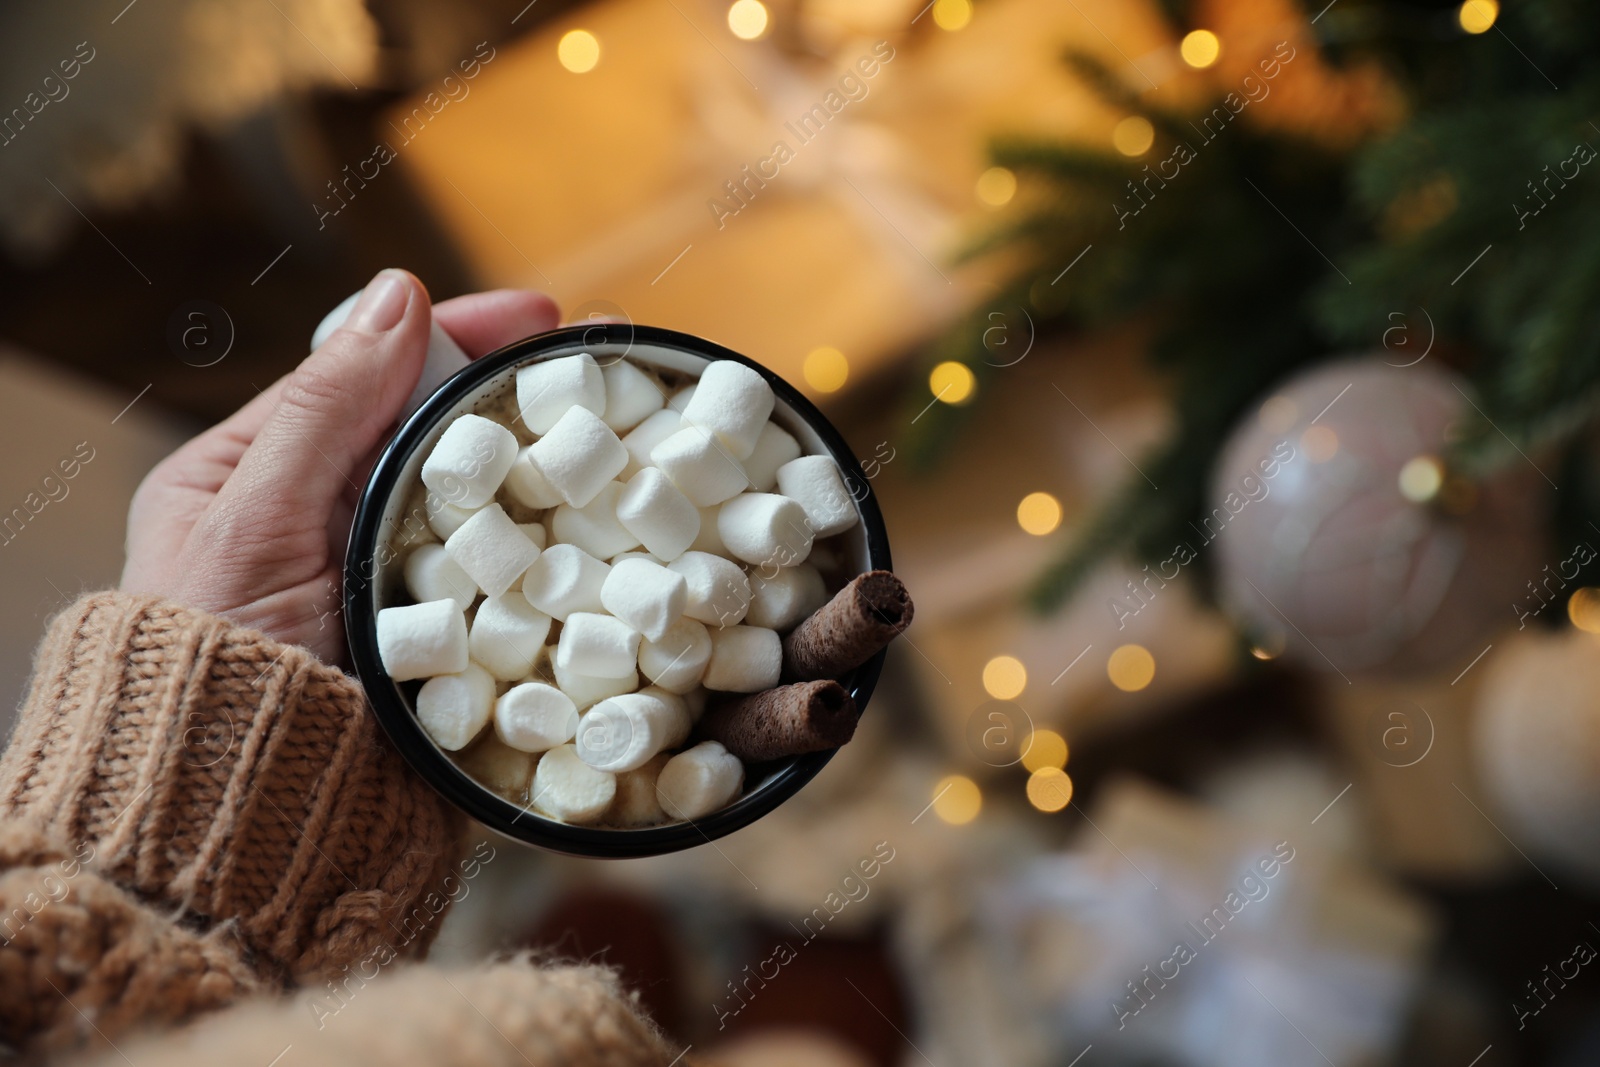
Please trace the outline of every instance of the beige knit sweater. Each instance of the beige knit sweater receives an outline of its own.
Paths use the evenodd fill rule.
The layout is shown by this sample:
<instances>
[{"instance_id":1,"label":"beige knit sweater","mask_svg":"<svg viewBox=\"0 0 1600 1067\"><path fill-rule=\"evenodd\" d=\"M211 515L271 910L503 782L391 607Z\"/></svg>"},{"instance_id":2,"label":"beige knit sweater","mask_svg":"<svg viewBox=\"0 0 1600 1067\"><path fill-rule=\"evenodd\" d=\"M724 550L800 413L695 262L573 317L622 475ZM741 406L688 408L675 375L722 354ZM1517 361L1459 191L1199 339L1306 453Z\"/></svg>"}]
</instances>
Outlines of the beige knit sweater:
<instances>
[{"instance_id":1,"label":"beige knit sweater","mask_svg":"<svg viewBox=\"0 0 1600 1067\"><path fill-rule=\"evenodd\" d=\"M672 1051L607 971L591 967L540 968L523 958L457 974L404 962L424 953L448 904L458 827L440 800L406 768L376 726L357 683L304 651L210 615L148 597L111 592L86 596L54 619L38 652L34 679L0 767L0 1043L33 1060L73 1051L107 1063L266 1063L292 1045L295 1064L411 1064L666 1065ZM326 982L332 978L343 992L330 1003Z\"/></svg>"}]
</instances>

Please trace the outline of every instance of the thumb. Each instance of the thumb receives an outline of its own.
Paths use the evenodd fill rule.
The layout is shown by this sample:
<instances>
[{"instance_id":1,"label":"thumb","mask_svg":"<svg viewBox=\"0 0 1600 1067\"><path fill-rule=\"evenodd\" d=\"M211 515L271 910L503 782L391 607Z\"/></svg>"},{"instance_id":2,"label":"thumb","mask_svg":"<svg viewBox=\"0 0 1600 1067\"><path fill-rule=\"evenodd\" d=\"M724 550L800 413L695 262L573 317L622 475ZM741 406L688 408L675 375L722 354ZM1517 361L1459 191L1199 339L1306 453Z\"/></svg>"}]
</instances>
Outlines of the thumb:
<instances>
[{"instance_id":1,"label":"thumb","mask_svg":"<svg viewBox=\"0 0 1600 1067\"><path fill-rule=\"evenodd\" d=\"M388 268L372 278L344 325L285 379L275 410L268 417L217 498L222 511L242 503L258 516L271 516L298 531L325 529L338 499L362 462L393 425L421 374L429 336L431 311L428 295L418 280L407 272Z\"/></svg>"}]
</instances>

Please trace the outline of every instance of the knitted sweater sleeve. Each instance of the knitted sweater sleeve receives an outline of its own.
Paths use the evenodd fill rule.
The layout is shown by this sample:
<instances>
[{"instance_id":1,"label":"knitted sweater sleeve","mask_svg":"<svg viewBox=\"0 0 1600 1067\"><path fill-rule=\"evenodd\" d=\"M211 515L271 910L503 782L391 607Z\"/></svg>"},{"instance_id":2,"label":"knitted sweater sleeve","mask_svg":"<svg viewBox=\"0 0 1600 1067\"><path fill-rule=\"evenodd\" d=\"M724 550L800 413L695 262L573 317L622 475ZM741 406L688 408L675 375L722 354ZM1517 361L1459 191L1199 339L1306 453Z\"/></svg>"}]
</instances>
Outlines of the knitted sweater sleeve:
<instances>
[{"instance_id":1,"label":"knitted sweater sleeve","mask_svg":"<svg viewBox=\"0 0 1600 1067\"><path fill-rule=\"evenodd\" d=\"M108 592L85 596L54 619L38 652L33 680L0 770L0 1040L16 1047L56 1047L134 1022L174 1021L256 990L312 981L383 949L400 957L425 951L448 901L442 888L455 859L453 824L441 801L404 766L373 721L358 683L296 646L286 646L220 618L150 597Z\"/></svg>"}]
</instances>

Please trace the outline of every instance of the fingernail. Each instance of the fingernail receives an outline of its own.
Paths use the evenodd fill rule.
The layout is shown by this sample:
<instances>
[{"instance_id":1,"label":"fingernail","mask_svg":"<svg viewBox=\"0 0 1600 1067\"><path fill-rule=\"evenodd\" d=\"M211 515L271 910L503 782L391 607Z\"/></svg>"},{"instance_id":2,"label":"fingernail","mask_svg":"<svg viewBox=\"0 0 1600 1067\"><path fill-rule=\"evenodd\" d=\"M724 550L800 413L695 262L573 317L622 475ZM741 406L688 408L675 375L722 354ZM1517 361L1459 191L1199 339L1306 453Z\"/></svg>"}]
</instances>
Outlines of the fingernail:
<instances>
[{"instance_id":1,"label":"fingernail","mask_svg":"<svg viewBox=\"0 0 1600 1067\"><path fill-rule=\"evenodd\" d=\"M401 319L407 306L410 285L409 279L402 270L386 269L377 274L367 286L352 311L346 325L355 330L372 333L383 332L393 328Z\"/></svg>"}]
</instances>

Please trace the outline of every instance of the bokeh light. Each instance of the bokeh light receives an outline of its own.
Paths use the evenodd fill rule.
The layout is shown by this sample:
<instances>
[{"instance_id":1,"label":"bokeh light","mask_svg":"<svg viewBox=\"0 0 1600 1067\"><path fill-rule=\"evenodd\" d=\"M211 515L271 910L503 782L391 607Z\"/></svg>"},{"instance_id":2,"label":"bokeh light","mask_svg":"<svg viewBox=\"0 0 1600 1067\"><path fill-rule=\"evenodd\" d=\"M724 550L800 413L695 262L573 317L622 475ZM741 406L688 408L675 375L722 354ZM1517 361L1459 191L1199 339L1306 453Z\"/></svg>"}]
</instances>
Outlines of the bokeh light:
<instances>
[{"instance_id":1,"label":"bokeh light","mask_svg":"<svg viewBox=\"0 0 1600 1067\"><path fill-rule=\"evenodd\" d=\"M848 359L838 349L828 346L821 346L809 352L803 361L802 374L808 386L821 393L831 393L841 389L848 379L849 371Z\"/></svg>"},{"instance_id":2,"label":"bokeh light","mask_svg":"<svg viewBox=\"0 0 1600 1067\"><path fill-rule=\"evenodd\" d=\"M945 361L933 368L929 378L929 386L936 399L949 404L961 404L971 397L975 389L975 376L969 367L959 361Z\"/></svg>"},{"instance_id":3,"label":"bokeh light","mask_svg":"<svg viewBox=\"0 0 1600 1067\"><path fill-rule=\"evenodd\" d=\"M1469 34L1481 34L1492 28L1498 18L1499 8L1498 0L1465 0L1458 10L1457 15L1460 26Z\"/></svg>"},{"instance_id":4,"label":"bokeh light","mask_svg":"<svg viewBox=\"0 0 1600 1067\"><path fill-rule=\"evenodd\" d=\"M1289 397L1279 394L1271 397L1262 403L1258 416L1262 427L1273 433L1283 433L1291 427L1299 416L1298 405Z\"/></svg>"},{"instance_id":5,"label":"bokeh light","mask_svg":"<svg viewBox=\"0 0 1600 1067\"><path fill-rule=\"evenodd\" d=\"M1023 531L1036 536L1042 536L1053 532L1060 524L1062 517L1062 508L1057 498L1046 492L1039 491L1031 493L1024 497L1017 507L1017 520Z\"/></svg>"},{"instance_id":6,"label":"bokeh light","mask_svg":"<svg viewBox=\"0 0 1600 1067\"><path fill-rule=\"evenodd\" d=\"M758 0L737 0L729 8L727 14L727 22L732 34L744 40L756 40L764 35L769 25L769 15L766 6Z\"/></svg>"},{"instance_id":7,"label":"bokeh light","mask_svg":"<svg viewBox=\"0 0 1600 1067\"><path fill-rule=\"evenodd\" d=\"M558 43L558 59L563 67L572 73L585 73L593 69L600 61L600 43L593 33L582 29L575 29L564 34Z\"/></svg>"},{"instance_id":8,"label":"bokeh light","mask_svg":"<svg viewBox=\"0 0 1600 1067\"><path fill-rule=\"evenodd\" d=\"M1017 658L1007 655L1000 655L989 660L982 671L982 683L989 695L999 700L1012 700L1023 692L1027 683L1027 673L1023 664Z\"/></svg>"},{"instance_id":9,"label":"bokeh light","mask_svg":"<svg viewBox=\"0 0 1600 1067\"><path fill-rule=\"evenodd\" d=\"M1301 445L1312 463L1322 463L1332 459L1339 449L1339 441L1337 435L1332 429L1326 426L1310 426L1301 437Z\"/></svg>"},{"instance_id":10,"label":"bokeh light","mask_svg":"<svg viewBox=\"0 0 1600 1067\"><path fill-rule=\"evenodd\" d=\"M932 796L932 807L936 815L943 821L952 825L963 825L970 822L978 815L982 805L982 794L977 784L971 779L962 775L951 775L940 780L935 786Z\"/></svg>"},{"instance_id":11,"label":"bokeh light","mask_svg":"<svg viewBox=\"0 0 1600 1067\"><path fill-rule=\"evenodd\" d=\"M1113 145L1118 152L1126 156L1135 157L1142 155L1152 147L1154 139L1154 127L1145 117L1134 115L1121 120L1113 130L1112 139Z\"/></svg>"},{"instance_id":12,"label":"bokeh light","mask_svg":"<svg viewBox=\"0 0 1600 1067\"><path fill-rule=\"evenodd\" d=\"M936 0L932 9L932 16L935 24L945 31L956 31L965 27L971 20L973 11L970 0Z\"/></svg>"},{"instance_id":13,"label":"bokeh light","mask_svg":"<svg viewBox=\"0 0 1600 1067\"><path fill-rule=\"evenodd\" d=\"M1586 586L1575 591L1567 603L1568 616L1573 625L1580 630L1591 633L1600 633L1600 587Z\"/></svg>"},{"instance_id":14,"label":"bokeh light","mask_svg":"<svg viewBox=\"0 0 1600 1067\"><path fill-rule=\"evenodd\" d=\"M1203 29L1196 29L1187 34L1180 43L1180 54L1185 63L1196 69L1204 69L1214 64L1220 55L1220 41L1214 32Z\"/></svg>"},{"instance_id":15,"label":"bokeh light","mask_svg":"<svg viewBox=\"0 0 1600 1067\"><path fill-rule=\"evenodd\" d=\"M976 195L980 202L990 207L1000 207L1007 203L1014 197L1018 183L1013 172L1006 167L989 167L978 178L975 189Z\"/></svg>"},{"instance_id":16,"label":"bokeh light","mask_svg":"<svg viewBox=\"0 0 1600 1067\"><path fill-rule=\"evenodd\" d=\"M1062 769L1055 767L1043 767L1030 775L1026 785L1027 797L1031 805L1042 812L1057 812L1066 807L1071 801L1073 790L1072 780Z\"/></svg>"},{"instance_id":17,"label":"bokeh light","mask_svg":"<svg viewBox=\"0 0 1600 1067\"><path fill-rule=\"evenodd\" d=\"M1412 458L1403 465L1398 476L1399 490L1406 499L1415 503L1425 503L1431 501L1439 494L1444 482L1444 467L1436 457L1429 455L1421 455Z\"/></svg>"},{"instance_id":18,"label":"bokeh light","mask_svg":"<svg viewBox=\"0 0 1600 1067\"><path fill-rule=\"evenodd\" d=\"M1033 773L1046 768L1060 769L1066 765L1069 753L1068 746L1062 735L1053 730L1039 729L1031 733L1024 747L1022 761L1024 768Z\"/></svg>"},{"instance_id":19,"label":"bokeh light","mask_svg":"<svg viewBox=\"0 0 1600 1067\"><path fill-rule=\"evenodd\" d=\"M1108 658L1107 671L1109 679L1118 689L1128 692L1134 692L1146 688L1154 678L1155 662L1153 655L1142 646L1135 644L1126 644L1115 649Z\"/></svg>"}]
</instances>

